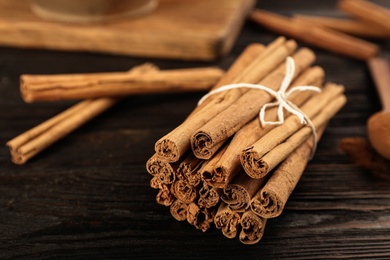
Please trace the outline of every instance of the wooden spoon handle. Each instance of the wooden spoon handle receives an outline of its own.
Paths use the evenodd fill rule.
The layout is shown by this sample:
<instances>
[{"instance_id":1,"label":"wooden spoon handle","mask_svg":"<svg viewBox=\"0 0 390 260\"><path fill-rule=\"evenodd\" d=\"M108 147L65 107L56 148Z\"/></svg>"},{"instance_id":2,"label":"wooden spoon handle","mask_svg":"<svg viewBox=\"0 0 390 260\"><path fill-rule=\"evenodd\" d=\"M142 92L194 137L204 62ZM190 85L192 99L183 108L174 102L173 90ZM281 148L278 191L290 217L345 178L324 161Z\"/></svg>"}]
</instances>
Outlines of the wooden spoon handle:
<instances>
[{"instance_id":1,"label":"wooden spoon handle","mask_svg":"<svg viewBox=\"0 0 390 260\"><path fill-rule=\"evenodd\" d=\"M381 102L383 110L384 111L390 112L390 67L389 63L386 59L378 57L377 57L370 59L368 62L368 66L373 79L377 89Z\"/></svg>"}]
</instances>

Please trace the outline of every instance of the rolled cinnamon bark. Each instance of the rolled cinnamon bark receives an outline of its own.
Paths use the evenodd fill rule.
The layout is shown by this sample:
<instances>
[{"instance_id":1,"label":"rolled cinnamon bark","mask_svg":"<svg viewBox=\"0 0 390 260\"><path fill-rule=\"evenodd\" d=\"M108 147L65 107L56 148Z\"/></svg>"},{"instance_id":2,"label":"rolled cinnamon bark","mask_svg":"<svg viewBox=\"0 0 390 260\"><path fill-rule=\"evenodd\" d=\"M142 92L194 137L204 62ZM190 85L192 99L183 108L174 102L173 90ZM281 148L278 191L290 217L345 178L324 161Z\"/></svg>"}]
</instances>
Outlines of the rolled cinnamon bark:
<instances>
[{"instance_id":1,"label":"rolled cinnamon bark","mask_svg":"<svg viewBox=\"0 0 390 260\"><path fill-rule=\"evenodd\" d=\"M306 126L287 139L286 141L280 144L270 151L270 152L263 156L259 162L260 167L259 176L263 177L266 175L280 163L290 154L306 140L312 135L312 130L310 127ZM342 95L342 96L336 98L328 104L330 105L324 108L323 111L312 120L313 124L316 129L323 127L346 103L346 97Z\"/></svg>"},{"instance_id":2,"label":"rolled cinnamon bark","mask_svg":"<svg viewBox=\"0 0 390 260\"><path fill-rule=\"evenodd\" d=\"M192 153L189 153L180 164L178 168L177 169L176 174L177 178L186 182L192 186L198 186L201 180L201 176L199 172L199 170L204 162L204 160L199 159L195 157Z\"/></svg>"},{"instance_id":3,"label":"rolled cinnamon bark","mask_svg":"<svg viewBox=\"0 0 390 260\"><path fill-rule=\"evenodd\" d=\"M312 138L309 138L287 157L277 168L266 183L252 198L250 204L250 209L259 216L266 219L278 217L282 212L289 198L299 181L304 171L312 153L313 145L314 143ZM319 138L321 137L325 127L321 127L317 132Z\"/></svg>"},{"instance_id":4,"label":"rolled cinnamon bark","mask_svg":"<svg viewBox=\"0 0 390 260\"><path fill-rule=\"evenodd\" d=\"M71 107L59 114L14 138L6 143L10 150L12 161L17 164L23 164L36 155L60 139L64 137L73 131L93 118L97 116L117 103L120 100L117 98L101 98L97 99L91 99L83 101ZM156 70L156 67L147 63L136 67L135 67L128 72L129 75L138 76L144 73Z\"/></svg>"},{"instance_id":5,"label":"rolled cinnamon bark","mask_svg":"<svg viewBox=\"0 0 390 260\"><path fill-rule=\"evenodd\" d=\"M266 225L267 219L258 216L249 210L245 212L242 214L240 223L242 228L240 233L239 236L239 240L244 244L250 245L255 244L259 242L263 236L265 227Z\"/></svg>"},{"instance_id":6,"label":"rolled cinnamon bark","mask_svg":"<svg viewBox=\"0 0 390 260\"><path fill-rule=\"evenodd\" d=\"M155 150L160 156L166 158L169 162L177 161L181 155L191 148L190 139L195 130L201 127L217 115L228 107L247 90L243 89L233 89L233 90L210 96L212 101L204 106L192 116L172 131L155 143ZM249 73L249 75L245 75L248 83L256 83L263 78L282 62L289 55L297 48L295 41L288 41L283 44L278 43L277 47L270 47L272 52L265 51L266 55L260 54L261 59L254 59L257 65L256 69L244 73ZM241 74L240 78L243 77Z\"/></svg>"},{"instance_id":7,"label":"rolled cinnamon bark","mask_svg":"<svg viewBox=\"0 0 390 260\"><path fill-rule=\"evenodd\" d=\"M390 29L390 9L375 3L367 1L361 0L356 0L352 1L346 0L342 0L338 2L337 7L341 10L357 18L375 26L379 26L387 30L387 33Z\"/></svg>"},{"instance_id":8,"label":"rolled cinnamon bark","mask_svg":"<svg viewBox=\"0 0 390 260\"><path fill-rule=\"evenodd\" d=\"M83 75L59 75L60 78L68 77L68 81L56 81L56 74L52 79L47 75L42 76L38 75L21 75L21 93L24 100L30 103L36 101L50 101L70 99L85 99L105 97L121 97L129 95L141 94L164 93L189 92L194 91L206 91L216 84L216 83L223 74L222 69L211 67L199 68L152 71L137 76L127 72L113 73L100 73L83 77Z\"/></svg>"},{"instance_id":9,"label":"rolled cinnamon bark","mask_svg":"<svg viewBox=\"0 0 390 260\"><path fill-rule=\"evenodd\" d=\"M222 193L222 189L217 189L210 186L205 183L204 182L202 187L199 191L199 196L198 203L199 207L204 208L210 208L216 206L220 201L220 196Z\"/></svg>"},{"instance_id":10,"label":"rolled cinnamon bark","mask_svg":"<svg viewBox=\"0 0 390 260\"><path fill-rule=\"evenodd\" d=\"M156 196L156 200L158 204L165 206L170 206L176 199L174 195L171 191L171 189L170 185L161 184L161 185L159 188L158 194Z\"/></svg>"},{"instance_id":11,"label":"rolled cinnamon bark","mask_svg":"<svg viewBox=\"0 0 390 260\"><path fill-rule=\"evenodd\" d=\"M250 19L262 26L273 31L281 34L304 42L316 47L321 48L334 53L361 60L367 60L377 55L379 51L379 46L375 44L356 37L327 28L315 25L316 24L300 20L296 20L274 13L258 9L253 11L250 15ZM354 1L344 1L347 2L356 2Z\"/></svg>"},{"instance_id":12,"label":"rolled cinnamon bark","mask_svg":"<svg viewBox=\"0 0 390 260\"><path fill-rule=\"evenodd\" d=\"M236 212L231 210L226 203L221 203L214 218L214 222L216 227L221 230L224 236L228 238L233 238L237 236L239 224L240 224L241 213Z\"/></svg>"},{"instance_id":13,"label":"rolled cinnamon bark","mask_svg":"<svg viewBox=\"0 0 390 260\"><path fill-rule=\"evenodd\" d=\"M188 204L185 203L179 200L175 200L170 206L170 212L171 214L176 220L181 221L185 221L187 218L187 214Z\"/></svg>"},{"instance_id":14,"label":"rolled cinnamon bark","mask_svg":"<svg viewBox=\"0 0 390 260\"><path fill-rule=\"evenodd\" d=\"M176 171L178 167L178 163L174 164L171 164L167 162L163 159L157 156L157 154L155 154L147 161L146 166L147 171L152 175L154 180L153 181L153 186L158 186L158 183L167 184L171 184L175 181L176 177Z\"/></svg>"},{"instance_id":15,"label":"rolled cinnamon bark","mask_svg":"<svg viewBox=\"0 0 390 260\"><path fill-rule=\"evenodd\" d=\"M179 179L172 184L172 191L176 198L187 204L194 202L195 200L198 196L199 188L196 187L191 185L185 180L181 180Z\"/></svg>"},{"instance_id":16,"label":"rolled cinnamon bark","mask_svg":"<svg viewBox=\"0 0 390 260\"><path fill-rule=\"evenodd\" d=\"M244 212L249 208L249 204L253 195L263 186L266 181L266 178L260 179L253 179L243 172L242 172L230 183L223 189L223 193L221 196L221 200L227 204L233 211L240 212Z\"/></svg>"},{"instance_id":17,"label":"rolled cinnamon bark","mask_svg":"<svg viewBox=\"0 0 390 260\"><path fill-rule=\"evenodd\" d=\"M224 143L227 139L233 135L256 116L257 116L262 106L272 100L272 98L267 92L256 89L250 89L230 106L216 116L193 134L191 138L191 145L193 152L198 158L205 159L211 158L214 154ZM294 79L303 71L309 67L315 58L314 52L306 48L303 48L293 55L295 62L295 70ZM281 65L260 82L260 84L274 90L277 90L284 78L286 71L286 66L284 62Z\"/></svg>"},{"instance_id":18,"label":"rolled cinnamon bark","mask_svg":"<svg viewBox=\"0 0 390 260\"><path fill-rule=\"evenodd\" d=\"M322 16L300 15L295 15L292 20L303 20L312 23L316 25L321 26L352 35L359 37L367 38L384 39L390 38L390 30L386 30L385 28L379 26L375 26L375 24L358 19L344 18L328 17Z\"/></svg>"},{"instance_id":19,"label":"rolled cinnamon bark","mask_svg":"<svg viewBox=\"0 0 390 260\"><path fill-rule=\"evenodd\" d=\"M187 212L187 222L204 232L208 230L209 229L212 222L213 222L216 211L216 209L214 208L199 208L195 203L191 203L188 205Z\"/></svg>"},{"instance_id":20,"label":"rolled cinnamon bark","mask_svg":"<svg viewBox=\"0 0 390 260\"><path fill-rule=\"evenodd\" d=\"M263 163L262 157L266 155L277 154L274 150L276 146L280 144L293 134L303 127L296 116L292 115L287 118L283 124L276 127L269 132L251 146L243 151L240 157L241 164L247 174L253 178L261 178L265 176L265 174L269 172L270 168L265 167ZM345 87L334 84L327 84L321 93L313 95L301 108L302 113L312 120L318 114L324 114L324 110L335 97L339 96L341 97ZM310 128L308 128L309 132L310 135Z\"/></svg>"},{"instance_id":21,"label":"rolled cinnamon bark","mask_svg":"<svg viewBox=\"0 0 390 260\"><path fill-rule=\"evenodd\" d=\"M239 173L241 169L240 155L243 150L258 140L276 126L273 125L261 126L259 118L255 118L241 129L234 135L227 148L227 149L215 165L214 171L210 171L210 176L208 182L214 187L222 188L232 181L235 176ZM324 71L321 67L316 66L306 69L293 83L292 86L301 86L305 85L316 86L321 86L324 78ZM314 93L310 91L293 93L290 98L291 101L298 106L300 106ZM265 118L268 121L272 121L276 120L276 112L277 108L272 108L267 111Z\"/></svg>"}]
</instances>

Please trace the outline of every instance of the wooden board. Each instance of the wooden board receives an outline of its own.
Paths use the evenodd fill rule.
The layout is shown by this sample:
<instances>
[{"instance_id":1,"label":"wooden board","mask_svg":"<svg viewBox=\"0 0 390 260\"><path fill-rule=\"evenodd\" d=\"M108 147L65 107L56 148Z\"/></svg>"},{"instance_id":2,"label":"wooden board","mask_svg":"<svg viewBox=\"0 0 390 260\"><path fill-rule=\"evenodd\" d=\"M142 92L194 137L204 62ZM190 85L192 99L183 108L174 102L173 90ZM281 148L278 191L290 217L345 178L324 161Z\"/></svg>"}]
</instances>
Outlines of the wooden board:
<instances>
[{"instance_id":1,"label":"wooden board","mask_svg":"<svg viewBox=\"0 0 390 260\"><path fill-rule=\"evenodd\" d=\"M255 0L161 0L157 9L152 13L143 17L117 20L109 23L89 25L72 24L47 21L40 18L33 14L29 6L29 1L0 0L0 45L27 48L37 48L61 50L98 52L143 57L168 58L190 60L213 60L224 55L230 51L244 22L247 13L255 4Z\"/></svg>"}]
</instances>

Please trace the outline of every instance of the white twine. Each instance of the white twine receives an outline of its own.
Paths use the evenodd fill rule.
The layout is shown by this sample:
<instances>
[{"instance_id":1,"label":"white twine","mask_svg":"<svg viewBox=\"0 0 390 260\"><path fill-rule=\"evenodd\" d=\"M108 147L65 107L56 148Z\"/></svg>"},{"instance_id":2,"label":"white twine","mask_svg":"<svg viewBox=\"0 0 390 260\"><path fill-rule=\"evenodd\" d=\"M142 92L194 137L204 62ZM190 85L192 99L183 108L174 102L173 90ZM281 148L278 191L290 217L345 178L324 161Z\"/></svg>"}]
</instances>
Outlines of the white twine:
<instances>
[{"instance_id":1,"label":"white twine","mask_svg":"<svg viewBox=\"0 0 390 260\"><path fill-rule=\"evenodd\" d=\"M297 106L287 99L289 96L296 91L310 91L321 92L320 88L313 86L297 86L293 87L287 91L287 89L290 85L294 77L295 65L293 57L287 57L286 62L286 74L284 78L278 91L275 91L265 86L258 84L241 83L225 85L217 89L211 91L200 99L197 104L199 105L210 96L217 93L232 89L239 88L246 88L259 89L265 91L269 94L273 96L276 100L275 102L268 103L263 106L260 110L259 114L259 118L262 126L269 125L280 125L284 123L284 109L285 109L299 118L301 124L308 124L311 128L313 135L313 139L314 143L311 158L313 157L317 146L317 135L315 127L310 118L305 115ZM266 121L264 117L265 117L265 110L271 107L277 107L277 113L278 121Z\"/></svg>"}]
</instances>

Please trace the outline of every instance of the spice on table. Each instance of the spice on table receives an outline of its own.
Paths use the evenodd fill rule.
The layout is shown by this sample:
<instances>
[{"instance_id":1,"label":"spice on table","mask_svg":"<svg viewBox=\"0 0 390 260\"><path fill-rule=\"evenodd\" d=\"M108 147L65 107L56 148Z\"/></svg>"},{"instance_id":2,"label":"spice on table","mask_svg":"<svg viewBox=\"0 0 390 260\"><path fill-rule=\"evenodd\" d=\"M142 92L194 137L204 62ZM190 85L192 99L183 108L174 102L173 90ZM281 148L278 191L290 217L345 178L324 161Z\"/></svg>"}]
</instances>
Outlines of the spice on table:
<instances>
[{"instance_id":1,"label":"spice on table","mask_svg":"<svg viewBox=\"0 0 390 260\"><path fill-rule=\"evenodd\" d=\"M303 20L299 20L288 17L267 11L258 9L251 11L250 19L261 26L280 34L288 36L316 47L321 48L334 53L361 60L367 60L377 55L379 51L379 47L375 44L364 40L341 32L315 25L316 24Z\"/></svg>"},{"instance_id":2,"label":"spice on table","mask_svg":"<svg viewBox=\"0 0 390 260\"><path fill-rule=\"evenodd\" d=\"M155 70L142 74L137 75L126 72L96 73L83 74L51 75L21 75L20 79L21 83L20 87L22 96L26 102L47 101L52 101L70 99L85 99L105 97L120 97L139 94L172 93L198 91L205 91L210 89L219 79L224 74L221 69L214 67L205 67L203 68L173 69L169 70Z\"/></svg>"},{"instance_id":3,"label":"spice on table","mask_svg":"<svg viewBox=\"0 0 390 260\"><path fill-rule=\"evenodd\" d=\"M384 28L368 22L359 19L349 18L329 17L325 16L305 15L299 14L293 16L293 20L301 20L320 26L344 33L352 35L358 37L370 39L386 39L390 38L390 30Z\"/></svg>"},{"instance_id":4,"label":"spice on table","mask_svg":"<svg viewBox=\"0 0 390 260\"><path fill-rule=\"evenodd\" d=\"M358 19L366 22L375 26L381 27L389 32L390 28L390 9L384 7L378 4L371 2L363 0L342 0L338 2L338 8L343 11Z\"/></svg>"},{"instance_id":5,"label":"spice on table","mask_svg":"<svg viewBox=\"0 0 390 260\"><path fill-rule=\"evenodd\" d=\"M232 238L239 236L239 240L245 244L254 244L259 242L263 236L267 219L258 214L259 210L251 207L261 190L272 186L270 180L279 179L278 175L288 171L287 180L282 179L278 187L280 195L275 195L279 207L277 214L280 215L290 195L301 177L306 166L314 154L317 143L329 121L342 107L345 103L344 87L333 83L323 84L325 73L321 67L313 65L315 58L314 52L307 48L297 49L296 41L279 38L258 52L258 57L253 57L252 52L240 74L235 69L238 63L234 63L224 75L236 75L228 80L221 79L222 84L218 84L200 100L199 104L183 123L165 136L156 141L154 155L172 165L183 162L187 157L197 158L195 167L185 173L179 171L180 166L175 172L177 178L170 184L161 183L156 199L161 202L161 192L165 195L165 204L170 207L172 216L178 220L183 220L186 213L188 223L205 232L214 224L225 237ZM273 142L268 134L275 130L289 133L266 150L263 155L270 167L265 177L255 179L246 174L240 160L241 151L264 139ZM284 93L284 97L288 98L282 107L281 98L283 94L275 95L282 84L289 91L295 88L300 91ZM280 119L280 116L287 119L279 125L263 125L263 119L271 120ZM259 112L267 105L274 104L278 107L269 108L259 120ZM310 127L300 123L296 116L305 117ZM247 47L237 60L241 62L248 53ZM315 93L303 90L321 90L325 93ZM289 112L285 115L279 113L288 107ZM297 114L299 108L309 115ZM249 80L250 84L240 81L245 78ZM287 129L291 124L295 126L293 130ZM271 103L276 97L279 103ZM297 110L292 110L292 102ZM272 52L265 57L263 55L268 52ZM267 74L263 66L268 67ZM260 70L261 76L255 76ZM229 93L234 97L230 99Z\"/></svg>"}]
</instances>

